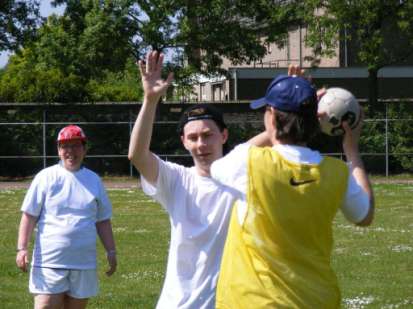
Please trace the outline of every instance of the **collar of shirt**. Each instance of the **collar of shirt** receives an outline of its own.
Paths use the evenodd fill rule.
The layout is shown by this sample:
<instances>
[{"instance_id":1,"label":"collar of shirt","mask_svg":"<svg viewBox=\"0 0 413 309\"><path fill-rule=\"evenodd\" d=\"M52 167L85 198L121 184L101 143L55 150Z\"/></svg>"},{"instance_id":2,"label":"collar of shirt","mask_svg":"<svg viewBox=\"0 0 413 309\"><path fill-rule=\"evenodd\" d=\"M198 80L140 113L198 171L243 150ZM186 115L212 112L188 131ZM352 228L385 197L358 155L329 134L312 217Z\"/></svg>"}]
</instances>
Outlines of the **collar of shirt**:
<instances>
[{"instance_id":1,"label":"collar of shirt","mask_svg":"<svg viewBox=\"0 0 413 309\"><path fill-rule=\"evenodd\" d=\"M273 146L273 149L280 153L284 158L290 161L297 163L314 164L318 164L322 161L322 157L320 153L309 148L301 146L284 144L277 144Z\"/></svg>"}]
</instances>

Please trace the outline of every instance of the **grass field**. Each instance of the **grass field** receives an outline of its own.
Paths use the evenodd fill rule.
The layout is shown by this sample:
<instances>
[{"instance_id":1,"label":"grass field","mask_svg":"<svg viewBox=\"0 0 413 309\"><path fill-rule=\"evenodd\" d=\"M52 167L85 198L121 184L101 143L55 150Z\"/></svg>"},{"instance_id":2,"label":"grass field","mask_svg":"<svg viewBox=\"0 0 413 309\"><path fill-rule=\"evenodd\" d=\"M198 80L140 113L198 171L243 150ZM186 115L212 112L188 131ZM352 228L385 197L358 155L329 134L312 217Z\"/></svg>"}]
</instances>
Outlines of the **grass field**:
<instances>
[{"instance_id":1,"label":"grass field","mask_svg":"<svg viewBox=\"0 0 413 309\"><path fill-rule=\"evenodd\" d=\"M342 308L413 308L413 186L406 184L376 184L375 188L377 209L375 223L368 229L357 228L346 222L339 213L335 225L335 244L333 265L337 272L343 296ZM169 236L169 221L160 206L137 190L125 189L108 190L114 207L113 225L118 249L119 271L109 279L103 274L106 267L103 250L99 245L100 295L92 299L88 308L154 308L162 285L165 267ZM17 232L20 216L19 208L26 190L0 190L1 223L0 232L0 308L32 308L32 298L27 291L28 275L20 272L15 265L15 252Z\"/></svg>"}]
</instances>

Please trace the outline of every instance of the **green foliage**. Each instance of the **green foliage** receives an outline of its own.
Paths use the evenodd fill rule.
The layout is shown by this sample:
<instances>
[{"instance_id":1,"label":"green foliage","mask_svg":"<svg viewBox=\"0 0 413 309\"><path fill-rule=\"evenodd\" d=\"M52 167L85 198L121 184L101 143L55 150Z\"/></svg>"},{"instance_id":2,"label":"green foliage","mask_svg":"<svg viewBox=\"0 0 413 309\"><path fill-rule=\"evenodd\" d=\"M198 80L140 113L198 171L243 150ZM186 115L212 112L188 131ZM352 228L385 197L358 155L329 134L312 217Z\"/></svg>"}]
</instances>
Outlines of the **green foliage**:
<instances>
[{"instance_id":1,"label":"green foliage","mask_svg":"<svg viewBox=\"0 0 413 309\"><path fill-rule=\"evenodd\" d=\"M385 66L403 64L408 58L413 56L413 8L413 1L403 1L359 0L353 1L331 0L305 0L302 6L304 19L308 26L306 40L308 45L314 48L315 54L315 62L319 56L329 56L334 54L340 40L346 40L345 44L355 50L354 57L355 61L349 65L358 65L367 66L369 73L369 100L371 105L377 105L378 92L377 87L377 74L379 69ZM316 14L308 14L308 12L316 12Z\"/></svg>"},{"instance_id":2,"label":"green foliage","mask_svg":"<svg viewBox=\"0 0 413 309\"><path fill-rule=\"evenodd\" d=\"M411 138L413 135L413 108L412 104L389 104L388 111L388 118L392 119L389 126L389 151L395 153L394 160L399 163L402 170L409 172L413 172L413 139ZM400 121L399 119L403 119L405 121ZM406 156L406 153L411 154Z\"/></svg>"},{"instance_id":3,"label":"green foliage","mask_svg":"<svg viewBox=\"0 0 413 309\"><path fill-rule=\"evenodd\" d=\"M314 47L322 45L322 49L317 50L321 56L332 52L340 38L336 35L346 30L346 39L352 44L356 44L358 61L369 68L377 70L386 65L398 64L404 60L413 53L413 14L412 16L413 5L412 1L389 1L371 0L367 1L361 0L351 1L331 0L327 1L315 0L307 0L303 6L304 10L317 11L315 15L309 14L305 15L308 26L307 42ZM394 48L395 39L398 44L404 44L403 48Z\"/></svg>"},{"instance_id":4,"label":"green foliage","mask_svg":"<svg viewBox=\"0 0 413 309\"><path fill-rule=\"evenodd\" d=\"M25 50L22 56L12 56L9 64L0 76L0 101L7 102L61 102L68 103L90 101L110 101L114 102L127 101L139 101L142 96L142 92L141 85L138 81L140 76L136 66L130 58L124 70L115 72L107 70L103 70L98 78L88 80L73 72L66 73L58 67L43 68L41 63L35 63L33 57L30 56L32 50Z\"/></svg>"},{"instance_id":5,"label":"green foliage","mask_svg":"<svg viewBox=\"0 0 413 309\"><path fill-rule=\"evenodd\" d=\"M88 93L90 93L90 99L95 102L104 101L116 102L129 101L137 101L141 100L143 94L140 81L140 73L135 63L130 59L127 63L124 71L118 72L113 72L105 70L102 78L98 80L94 79L90 80L87 86Z\"/></svg>"},{"instance_id":6,"label":"green foliage","mask_svg":"<svg viewBox=\"0 0 413 309\"><path fill-rule=\"evenodd\" d=\"M293 8L298 1L279 2L267 1L240 1L214 0L212 1L190 1L187 6L183 6L182 18L179 22L180 33L176 39L182 43L184 53L189 65L204 73L214 73L218 71L222 63L222 58L225 57L235 63L249 63L263 57L267 53L266 46L270 41L283 45L288 28L297 18Z\"/></svg>"},{"instance_id":7,"label":"green foliage","mask_svg":"<svg viewBox=\"0 0 413 309\"><path fill-rule=\"evenodd\" d=\"M394 154L389 157L390 169L391 173L409 172L413 172L413 141L411 137L413 134L413 110L413 106L408 102L390 102L377 107L371 107L366 111L368 115L366 118L370 119L363 124L363 132L360 141L360 148L362 153L386 153L386 138L388 143L388 152ZM384 160L379 156L370 156L366 162L367 166L379 166L384 164ZM385 118L388 119L386 124Z\"/></svg>"},{"instance_id":8,"label":"green foliage","mask_svg":"<svg viewBox=\"0 0 413 309\"><path fill-rule=\"evenodd\" d=\"M136 71L126 67L127 61L131 62L132 52L131 47L128 42L132 34L128 29L127 20L122 12L110 5L110 0L107 5L102 5L97 1L78 1L71 2L63 16L51 15L38 31L37 39L26 46L20 53L12 58L0 80L0 101L25 102L86 102L104 98L119 100L138 99L140 93L136 85L131 83L131 73ZM108 86L113 80L117 80L116 84Z\"/></svg>"},{"instance_id":9,"label":"green foliage","mask_svg":"<svg viewBox=\"0 0 413 309\"><path fill-rule=\"evenodd\" d=\"M24 1L20 0L5 0L0 2L0 51L7 50L18 50L22 43L30 40L34 37L38 23L40 19L39 10L39 1L28 0Z\"/></svg>"},{"instance_id":10,"label":"green foliage","mask_svg":"<svg viewBox=\"0 0 413 309\"><path fill-rule=\"evenodd\" d=\"M36 40L26 42L19 59L7 69L8 78L0 80L0 100L13 101L58 102L85 102L98 100L119 98L123 100L136 99L140 93L130 82L130 78L125 71L130 72L125 66L132 57L141 58L150 49L162 51L174 56L168 68L174 70L177 89L188 96L192 75L200 72L210 76L219 73L224 73L220 68L224 57L235 63L255 61L264 56L268 42L276 42L283 45L290 22L297 22L298 18L294 6L300 1L292 1L277 3L268 1L250 2L219 0L200 1L196 0L186 1L153 0L149 1L137 1L55 0L53 4L66 6L63 16L52 15L38 30ZM20 82L27 86L17 89Z\"/></svg>"},{"instance_id":11,"label":"green foliage","mask_svg":"<svg viewBox=\"0 0 413 309\"><path fill-rule=\"evenodd\" d=\"M33 51L29 49L23 51L22 56L16 55L11 57L9 64L0 77L0 101L7 102L76 102L81 101L85 98L84 81L81 77L71 73L65 75L58 67L46 68L42 68L41 63L36 63Z\"/></svg>"},{"instance_id":12,"label":"green foliage","mask_svg":"<svg viewBox=\"0 0 413 309\"><path fill-rule=\"evenodd\" d=\"M42 141L40 137L42 136L42 128L40 124L34 124L28 127L20 125L1 125L0 138L4 147L0 147L0 156L13 156L17 154L21 154L29 156L35 156L42 153ZM34 175L38 170L37 166L41 166L41 159L31 158L21 159L23 158L18 158L14 159L0 159L0 175L4 177ZM37 123L42 117L41 111L37 110L20 113L15 110L9 110L0 112L0 123L15 123L28 122Z\"/></svg>"},{"instance_id":13,"label":"green foliage","mask_svg":"<svg viewBox=\"0 0 413 309\"><path fill-rule=\"evenodd\" d=\"M56 155L55 139L58 131L63 125L53 123L86 123L82 125L89 138L89 154L98 157L86 159L86 164L101 173L112 175L125 175L130 173L127 156L131 128L141 105L137 104L116 106L103 104L75 106L69 104L58 106L42 106L30 108L18 107L0 112L0 122L7 123L23 122L38 123L27 125L3 125L0 131L0 138L7 147L0 148L0 156L32 155L39 156L43 155L42 130L43 109L47 110L46 138L46 155ZM412 105L408 102L387 103L388 111L387 135L389 158L389 172L393 174L413 171L412 161L413 155L413 120ZM360 143L360 150L368 172L374 174L384 174L386 166L386 140L385 103L381 111L367 110ZM169 161L172 156L189 154L182 146L176 129L177 122L186 104L160 104L154 127L151 150L160 155L169 155ZM226 148L230 150L236 145L245 141L263 130L262 115L253 111L234 113L233 104L223 104L219 108L226 114L229 136ZM0 160L0 174L7 177L26 176L31 175L42 166L42 158L34 159L8 159ZM97 88L90 91L96 95L96 101L116 99L127 101L134 98L135 92L129 95L122 92L122 80L117 88L113 90L115 83L94 83ZM320 133L310 142L310 147L324 153L342 157L342 138L325 136ZM190 158L183 158L180 162L187 165L192 164ZM103 155L124 156L116 158L108 158ZM48 164L55 162L57 158L49 158ZM130 73L132 84L134 73ZM131 64L131 69L136 70L135 66Z\"/></svg>"}]
</instances>

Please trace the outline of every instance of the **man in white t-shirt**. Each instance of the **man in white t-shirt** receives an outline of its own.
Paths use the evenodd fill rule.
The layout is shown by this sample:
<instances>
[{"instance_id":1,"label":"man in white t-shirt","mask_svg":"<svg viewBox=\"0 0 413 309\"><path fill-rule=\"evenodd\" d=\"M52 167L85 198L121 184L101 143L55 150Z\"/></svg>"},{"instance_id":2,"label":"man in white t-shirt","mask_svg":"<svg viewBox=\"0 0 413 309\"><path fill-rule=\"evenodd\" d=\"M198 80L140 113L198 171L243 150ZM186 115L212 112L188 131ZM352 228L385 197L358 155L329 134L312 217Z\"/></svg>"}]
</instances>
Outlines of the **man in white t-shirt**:
<instances>
[{"instance_id":1,"label":"man in white t-shirt","mask_svg":"<svg viewBox=\"0 0 413 309\"><path fill-rule=\"evenodd\" d=\"M111 225L112 207L101 180L97 174L82 165L86 152L86 137L81 127L70 125L61 130L58 135L58 151L60 162L39 172L35 177L26 195L21 208L22 216L19 229L16 262L17 266L23 271L27 271L28 257L28 245L35 225L37 229L30 272L29 290L34 296L34 305L35 309L46 308L85 308L89 298L96 295L98 291L96 252L96 234L98 234L107 253L107 259L110 267L106 274L110 276L115 272L117 264L115 246Z\"/></svg>"},{"instance_id":2,"label":"man in white t-shirt","mask_svg":"<svg viewBox=\"0 0 413 309\"><path fill-rule=\"evenodd\" d=\"M145 193L157 200L169 214L171 227L171 238L165 279L162 291L157 304L158 309L190 308L197 309L211 309L215 307L215 291L223 248L227 231L228 221L232 205L235 199L234 190L222 185L210 178L210 163L223 156L223 146L227 139L228 133L221 113L208 104L198 104L185 111L180 122L181 141L194 160L194 166L189 168L162 160L149 150L156 107L172 80L172 73L163 81L161 77L163 54L152 52L147 55L146 63L140 62L139 64L144 92L144 99L131 135L128 157L140 173L142 186Z\"/></svg>"}]
</instances>

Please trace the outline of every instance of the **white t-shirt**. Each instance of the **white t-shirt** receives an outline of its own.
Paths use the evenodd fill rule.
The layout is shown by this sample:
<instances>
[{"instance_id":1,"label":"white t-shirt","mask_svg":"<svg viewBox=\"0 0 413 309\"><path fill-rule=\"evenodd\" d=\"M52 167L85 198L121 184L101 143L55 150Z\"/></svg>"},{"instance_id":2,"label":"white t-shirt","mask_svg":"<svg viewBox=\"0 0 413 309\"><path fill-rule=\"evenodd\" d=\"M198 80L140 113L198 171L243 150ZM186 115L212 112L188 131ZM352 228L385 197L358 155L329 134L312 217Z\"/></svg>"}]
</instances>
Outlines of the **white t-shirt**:
<instances>
[{"instance_id":1,"label":"white t-shirt","mask_svg":"<svg viewBox=\"0 0 413 309\"><path fill-rule=\"evenodd\" d=\"M248 152L251 145L247 143L236 146L228 155L214 162L211 167L211 176L224 184L233 186L242 196L238 205L238 219L241 225L245 217L246 211L246 197L248 176L247 171ZM341 211L348 220L354 223L358 223L365 218L369 210L369 199L367 194L357 182L351 173L349 173L348 185L343 205L341 207ZM311 150L310 148L292 145L278 144L272 147L276 151L287 160L297 163L318 164L324 159L319 152Z\"/></svg>"},{"instance_id":2,"label":"white t-shirt","mask_svg":"<svg viewBox=\"0 0 413 309\"><path fill-rule=\"evenodd\" d=\"M112 207L99 176L90 170L83 167L75 172L68 171L60 164L56 164L39 172L33 180L22 204L21 211L33 216L37 217L37 231L32 261L32 266L71 269L96 269L96 222L110 219L112 214Z\"/></svg>"},{"instance_id":3,"label":"white t-shirt","mask_svg":"<svg viewBox=\"0 0 413 309\"><path fill-rule=\"evenodd\" d=\"M220 184L211 178L199 176L194 167L188 168L169 162L165 162L158 158L159 170L156 186L153 186L142 177L142 186L145 193L158 201L166 210L170 214L171 236L165 281L156 309L187 308L195 309L215 308L215 292L223 249L228 227L231 208L235 199L235 190Z\"/></svg>"}]
</instances>

